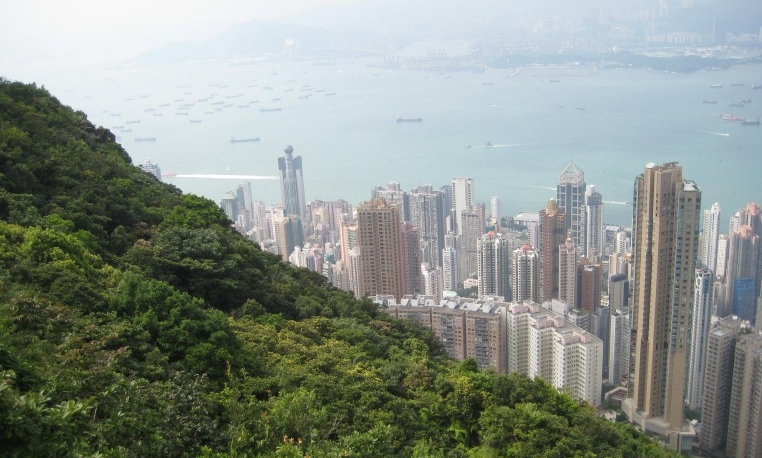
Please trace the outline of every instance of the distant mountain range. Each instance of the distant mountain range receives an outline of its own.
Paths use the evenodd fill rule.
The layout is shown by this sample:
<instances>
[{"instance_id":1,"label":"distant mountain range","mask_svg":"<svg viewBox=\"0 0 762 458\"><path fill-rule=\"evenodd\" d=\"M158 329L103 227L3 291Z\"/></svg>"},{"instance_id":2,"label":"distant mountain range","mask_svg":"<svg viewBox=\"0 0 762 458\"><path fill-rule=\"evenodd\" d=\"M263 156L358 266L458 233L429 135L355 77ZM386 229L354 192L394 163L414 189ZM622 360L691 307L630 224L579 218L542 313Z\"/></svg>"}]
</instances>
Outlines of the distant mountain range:
<instances>
[{"instance_id":1,"label":"distant mountain range","mask_svg":"<svg viewBox=\"0 0 762 458\"><path fill-rule=\"evenodd\" d=\"M426 0L371 0L352 4L326 7L291 17L286 21L250 21L233 27L214 38L203 42L180 42L144 53L137 60L143 63L262 56L274 56L293 51L313 55L321 50L372 50L378 52L395 52L418 41L439 40L478 40L505 35L506 30L546 28L546 33L555 33L557 38L570 33L577 37L588 34L590 39L605 40L606 29L621 24L640 30L650 23L661 33L682 32L711 33L713 28L719 44L727 33L759 33L762 23L762 2L755 0L633 0L582 0L571 2L560 0L544 0L538 4L513 0L473 2L466 7L460 1L444 0L435 4Z\"/></svg>"}]
</instances>

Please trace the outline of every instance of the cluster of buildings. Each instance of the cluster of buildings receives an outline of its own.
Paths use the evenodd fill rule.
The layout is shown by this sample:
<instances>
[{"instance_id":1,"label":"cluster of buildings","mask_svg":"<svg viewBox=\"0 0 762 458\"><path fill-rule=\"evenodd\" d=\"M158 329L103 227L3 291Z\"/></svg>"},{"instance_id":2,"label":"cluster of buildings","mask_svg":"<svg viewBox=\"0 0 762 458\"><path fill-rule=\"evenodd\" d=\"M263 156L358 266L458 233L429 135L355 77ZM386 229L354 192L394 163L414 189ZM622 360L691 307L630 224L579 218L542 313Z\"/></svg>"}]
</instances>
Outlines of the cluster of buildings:
<instances>
[{"instance_id":1,"label":"cluster of buildings","mask_svg":"<svg viewBox=\"0 0 762 458\"><path fill-rule=\"evenodd\" d=\"M695 448L736 457L762 457L762 339L759 301L762 278L762 210L754 203L732 215L728 233L720 234L720 205L701 211L701 191L696 183L684 178L679 163L648 164L634 182L632 229L604 226L604 201L596 187L585 183L584 173L572 162L560 173L556 196L543 209L506 218L501 215L499 199L493 196L488 206L474 201L474 179L458 178L439 188L424 184L406 192L395 182L372 189L371 199L354 207L345 201L305 201L301 159L289 145L279 163L282 205L268 206L252 200L250 188L244 184L220 203L236 228L285 261L324 274L332 285L375 300L385 310L396 317L411 319L432 330L453 358L474 358L479 367L542 377L555 387L593 405L600 405L604 383L618 388L624 414L642 429L660 436L673 449L686 453ZM700 413L700 422L685 420L685 408ZM468 287L476 287L476 297L461 297Z\"/></svg>"}]
</instances>

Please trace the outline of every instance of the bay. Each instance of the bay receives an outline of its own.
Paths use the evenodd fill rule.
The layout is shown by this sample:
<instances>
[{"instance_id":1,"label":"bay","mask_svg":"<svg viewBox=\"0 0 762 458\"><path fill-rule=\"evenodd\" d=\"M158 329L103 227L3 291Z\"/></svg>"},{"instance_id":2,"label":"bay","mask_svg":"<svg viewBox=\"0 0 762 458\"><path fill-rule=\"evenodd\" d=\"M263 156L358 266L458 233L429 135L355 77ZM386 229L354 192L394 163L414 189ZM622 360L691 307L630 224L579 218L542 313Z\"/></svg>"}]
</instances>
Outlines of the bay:
<instances>
[{"instance_id":1,"label":"bay","mask_svg":"<svg viewBox=\"0 0 762 458\"><path fill-rule=\"evenodd\" d=\"M440 187L455 177L474 178L476 201L488 204L491 196L500 196L503 215L540 210L554 194L561 170L572 160L604 197L606 224L630 225L633 180L648 163L680 162L686 179L695 180L703 191L704 209L718 201L723 209L723 222L742 205L762 198L762 181L759 177L762 129L721 120L721 112L754 119L762 113L762 93L751 86L762 85L762 65L752 64L685 74L657 72L644 69L600 68L590 74L585 67L526 69L515 75L504 69L486 69L483 73L423 71L379 68L380 59L355 59L329 63L252 61L188 63L168 66L71 69L42 81L31 69L17 79L43 85L64 103L85 112L93 123L111 128L136 164L148 159L178 176L164 178L184 191L217 201L243 182L239 179L184 178L183 174L277 176L277 159L288 144L302 157L307 200L334 200L342 198L353 204L369 199L373 187L395 181L407 190L424 183ZM254 198L271 204L281 201L277 180L250 180ZM395 122L398 116L424 119L420 122ZM231 138L256 138L260 141L232 143ZM728 106L744 99L752 100L741 107Z\"/></svg>"}]
</instances>

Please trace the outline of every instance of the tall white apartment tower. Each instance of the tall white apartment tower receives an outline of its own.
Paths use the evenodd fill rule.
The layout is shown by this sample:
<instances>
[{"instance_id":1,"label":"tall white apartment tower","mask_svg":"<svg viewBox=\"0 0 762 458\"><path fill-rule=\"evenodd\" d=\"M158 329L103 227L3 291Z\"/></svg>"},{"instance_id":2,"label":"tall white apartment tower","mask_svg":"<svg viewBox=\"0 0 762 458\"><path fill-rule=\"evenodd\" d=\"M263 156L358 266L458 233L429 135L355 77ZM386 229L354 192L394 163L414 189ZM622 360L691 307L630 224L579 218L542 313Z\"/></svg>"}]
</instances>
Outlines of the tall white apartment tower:
<instances>
[{"instance_id":1,"label":"tall white apartment tower","mask_svg":"<svg viewBox=\"0 0 762 458\"><path fill-rule=\"evenodd\" d=\"M490 200L490 224L494 226L494 230L500 232L502 213L501 215L500 201L498 196L492 196Z\"/></svg>"},{"instance_id":2,"label":"tall white apartment tower","mask_svg":"<svg viewBox=\"0 0 762 458\"><path fill-rule=\"evenodd\" d=\"M530 244L526 244L518 249L513 251L512 257L511 281L513 298L513 302L529 301L539 303L541 290L540 279L540 256L538 252L532 248Z\"/></svg>"},{"instance_id":3,"label":"tall white apartment tower","mask_svg":"<svg viewBox=\"0 0 762 458\"><path fill-rule=\"evenodd\" d=\"M701 253L702 264L708 267L714 273L716 274L718 241L720 235L719 231L720 215L721 215L719 203L714 203L710 209L704 210L703 231L703 239Z\"/></svg>"},{"instance_id":4,"label":"tall white apartment tower","mask_svg":"<svg viewBox=\"0 0 762 458\"><path fill-rule=\"evenodd\" d=\"M452 204L454 212L454 222L457 229L456 231L458 235L462 235L463 231L461 227L461 215L465 210L469 210L475 207L474 198L474 186L473 179L469 178L453 178L452 183Z\"/></svg>"},{"instance_id":5,"label":"tall white apartment tower","mask_svg":"<svg viewBox=\"0 0 762 458\"><path fill-rule=\"evenodd\" d=\"M595 185L590 185L585 192L585 196L586 210L585 214L586 218L586 234L585 255L589 260L596 254L603 257L604 245L605 247L604 207L602 195L597 191Z\"/></svg>"},{"instance_id":6,"label":"tall white apartment tower","mask_svg":"<svg viewBox=\"0 0 762 458\"><path fill-rule=\"evenodd\" d=\"M704 364L707 338L711 324L711 320L713 301L713 274L709 267L703 266L695 269L695 276L691 317L691 336L688 363L688 370L687 374L685 400L689 407L694 410L699 410L701 406L704 374Z\"/></svg>"},{"instance_id":7,"label":"tall white apartment tower","mask_svg":"<svg viewBox=\"0 0 762 458\"><path fill-rule=\"evenodd\" d=\"M458 239L458 254L460 261L459 282L462 282L476 274L478 269L477 254L477 245L479 240L483 233L484 221L479 213L472 208L462 211L459 226L462 231Z\"/></svg>"},{"instance_id":8,"label":"tall white apartment tower","mask_svg":"<svg viewBox=\"0 0 762 458\"><path fill-rule=\"evenodd\" d=\"M509 289L509 271L511 259L508 239L503 237L498 233L491 231L487 234L482 235L477 245L478 275L479 282L478 291L478 296L483 297L487 295L492 296L499 296L508 301Z\"/></svg>"},{"instance_id":9,"label":"tall white apartment tower","mask_svg":"<svg viewBox=\"0 0 762 458\"><path fill-rule=\"evenodd\" d=\"M421 185L409 193L410 220L414 226L418 226L421 239L421 261L429 264L430 268L435 268L440 265L441 251L444 246L444 217L441 213L443 197L441 191L434 191L431 185Z\"/></svg>"}]
</instances>

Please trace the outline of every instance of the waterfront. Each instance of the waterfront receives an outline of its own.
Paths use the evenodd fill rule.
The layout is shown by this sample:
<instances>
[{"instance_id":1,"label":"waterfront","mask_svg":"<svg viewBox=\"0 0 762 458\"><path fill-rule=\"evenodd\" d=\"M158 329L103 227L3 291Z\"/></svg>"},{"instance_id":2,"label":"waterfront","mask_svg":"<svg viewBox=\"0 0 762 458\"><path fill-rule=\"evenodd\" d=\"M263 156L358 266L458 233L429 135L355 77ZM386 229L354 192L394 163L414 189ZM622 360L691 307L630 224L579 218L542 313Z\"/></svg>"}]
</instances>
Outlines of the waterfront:
<instances>
[{"instance_id":1,"label":"waterfront","mask_svg":"<svg viewBox=\"0 0 762 458\"><path fill-rule=\"evenodd\" d=\"M355 60L315 66L310 62L238 62L198 63L159 67L133 67L61 72L55 81L36 80L33 70L6 78L43 85L64 103L85 112L93 123L111 128L137 165L148 158L166 171L181 175L219 174L277 176L277 158L289 143L303 159L307 200L332 200L343 198L354 204L369 198L371 188L396 180L407 190L425 182L440 187L456 176L474 178L476 201L487 203L492 195L500 196L504 215L540 210L554 193L559 174L572 159L609 202L605 219L608 224L629 224L633 180L648 162L680 161L686 178L695 180L703 190L704 209L716 201L721 203L724 221L739 207L762 196L762 185L757 167L762 149L762 129L720 120L721 112L754 118L762 114L762 91L750 87L762 84L762 65L737 66L727 70L677 74L635 69L602 68L593 75L553 76L524 70L512 78L506 70L487 69L482 73L391 70L370 66L375 61ZM226 191L235 189L242 181L178 177L166 179L182 189L219 202ZM270 203L280 202L278 181L256 180L252 182L253 198ZM423 118L423 123L396 123L396 117ZM230 138L256 138L261 141L236 143ZM728 107L744 98L752 101L743 107Z\"/></svg>"}]
</instances>

